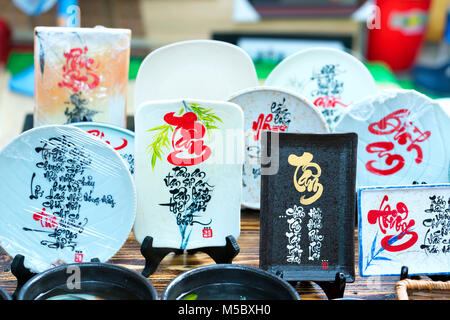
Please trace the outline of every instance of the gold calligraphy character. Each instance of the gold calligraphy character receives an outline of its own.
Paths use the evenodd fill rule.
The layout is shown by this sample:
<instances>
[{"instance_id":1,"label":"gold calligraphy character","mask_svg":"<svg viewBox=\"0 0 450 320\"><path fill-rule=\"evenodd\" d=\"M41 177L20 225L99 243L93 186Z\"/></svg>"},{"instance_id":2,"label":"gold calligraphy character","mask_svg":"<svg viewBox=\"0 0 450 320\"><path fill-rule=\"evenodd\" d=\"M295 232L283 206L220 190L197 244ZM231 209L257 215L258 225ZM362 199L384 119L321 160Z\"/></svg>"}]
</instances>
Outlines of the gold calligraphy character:
<instances>
[{"instance_id":1,"label":"gold calligraphy character","mask_svg":"<svg viewBox=\"0 0 450 320\"><path fill-rule=\"evenodd\" d=\"M319 165L315 163L311 162L313 158L312 153L304 152L302 156L299 157L293 154L289 155L288 159L288 163L296 168L293 179L294 185L297 191L301 193L306 191L315 193L314 195L306 199L304 194L300 199L300 203L304 205L308 205L313 203L320 198L323 192L323 186L319 182L319 178L321 174L321 169ZM302 173L298 179L299 169L301 169Z\"/></svg>"}]
</instances>

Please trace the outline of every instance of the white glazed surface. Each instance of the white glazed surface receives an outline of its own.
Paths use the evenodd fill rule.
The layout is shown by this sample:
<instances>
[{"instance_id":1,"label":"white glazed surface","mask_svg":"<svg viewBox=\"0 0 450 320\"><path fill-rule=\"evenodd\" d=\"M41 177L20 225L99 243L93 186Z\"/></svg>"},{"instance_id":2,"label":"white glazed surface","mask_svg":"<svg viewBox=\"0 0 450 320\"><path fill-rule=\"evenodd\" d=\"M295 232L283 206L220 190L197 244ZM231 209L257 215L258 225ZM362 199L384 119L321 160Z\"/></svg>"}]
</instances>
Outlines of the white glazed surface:
<instances>
[{"instance_id":1,"label":"white glazed surface","mask_svg":"<svg viewBox=\"0 0 450 320\"><path fill-rule=\"evenodd\" d=\"M135 106L140 106L143 102L170 99L183 99L187 98L225 101L232 93L245 88L258 85L257 75L253 62L246 52L234 45L220 41L208 40L191 40L179 42L165 46L154 51L147 56L140 67L136 80L135 93Z\"/></svg>"},{"instance_id":2,"label":"white glazed surface","mask_svg":"<svg viewBox=\"0 0 450 320\"><path fill-rule=\"evenodd\" d=\"M359 256L360 272L361 276L399 275L402 267L407 265L409 274L431 274L448 273L450 262L447 251L450 249L448 245L449 235L444 233L450 220L448 213L450 193L450 184L442 185L424 185L389 187L369 188L360 190L359 203ZM399 239L391 238L388 246L383 247L381 243L383 238L397 235ZM380 210L385 216L369 223L369 217L373 218ZM398 236L404 231L400 226L412 225L405 231L403 236ZM392 220L395 215L397 223L390 224L382 222ZM437 196L434 200L429 197Z\"/></svg>"}]
</instances>

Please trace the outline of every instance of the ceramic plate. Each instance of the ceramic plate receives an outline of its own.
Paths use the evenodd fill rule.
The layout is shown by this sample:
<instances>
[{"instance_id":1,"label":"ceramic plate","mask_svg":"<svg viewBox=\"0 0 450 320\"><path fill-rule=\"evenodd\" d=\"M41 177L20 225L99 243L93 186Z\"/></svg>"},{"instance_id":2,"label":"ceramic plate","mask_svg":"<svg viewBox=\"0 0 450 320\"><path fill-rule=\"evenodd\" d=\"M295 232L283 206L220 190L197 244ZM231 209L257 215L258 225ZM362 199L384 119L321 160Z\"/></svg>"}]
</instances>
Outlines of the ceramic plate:
<instances>
[{"instance_id":1,"label":"ceramic plate","mask_svg":"<svg viewBox=\"0 0 450 320\"><path fill-rule=\"evenodd\" d=\"M377 91L375 80L367 69L361 62L351 55L343 51L329 48L313 48L300 51L286 58L273 70L265 81L265 85L281 87L292 90L297 93L303 96L320 109L332 131L342 115L346 112L350 105L367 96L374 95Z\"/></svg>"},{"instance_id":2,"label":"ceramic plate","mask_svg":"<svg viewBox=\"0 0 450 320\"><path fill-rule=\"evenodd\" d=\"M428 185L373 187L360 188L358 197L359 215L359 260L361 276L400 275L403 266L407 266L410 275L427 274L448 274L450 270L450 261L449 257L450 249L450 236L448 229L450 222L450 184L436 185Z\"/></svg>"},{"instance_id":3,"label":"ceramic plate","mask_svg":"<svg viewBox=\"0 0 450 320\"><path fill-rule=\"evenodd\" d=\"M142 243L146 236L152 236L154 247L162 247L186 249L215 246L224 246L226 242L225 238L230 235L237 239L240 232L240 214L243 155L243 111L236 105L228 102L200 100L170 100L143 104L137 111L135 119L135 156L136 163L135 180L138 193L138 207L134 233L138 241Z\"/></svg>"},{"instance_id":4,"label":"ceramic plate","mask_svg":"<svg viewBox=\"0 0 450 320\"><path fill-rule=\"evenodd\" d=\"M230 95L239 90L258 85L258 80L253 62L246 52L237 46L225 42L210 40L192 40L175 43L158 49L147 56L140 67L136 80L135 97L135 107L146 101L172 99L186 99L184 98L215 100L226 100Z\"/></svg>"},{"instance_id":5,"label":"ceramic plate","mask_svg":"<svg viewBox=\"0 0 450 320\"><path fill-rule=\"evenodd\" d=\"M88 122L79 122L77 123L71 123L70 125L80 128L103 141L108 144L116 150L125 161L128 167L131 174L134 174L134 132L112 125L104 123Z\"/></svg>"},{"instance_id":6,"label":"ceramic plate","mask_svg":"<svg viewBox=\"0 0 450 320\"><path fill-rule=\"evenodd\" d=\"M56 265L77 262L88 262L95 257L104 262L111 258L122 246L130 233L135 218L135 190L131 175L123 159L108 145L75 126L44 126L26 131L6 146L0 153L0 180L7 183L0 184L0 245L13 257L18 254L25 256L25 266L35 272L41 272Z\"/></svg>"},{"instance_id":7,"label":"ceramic plate","mask_svg":"<svg viewBox=\"0 0 450 320\"><path fill-rule=\"evenodd\" d=\"M448 173L450 160L450 148L446 139L450 136L450 119L438 103L413 90L386 90L377 96L365 99L354 105L336 126L336 132L356 132L359 138L357 176L357 186L409 185L415 183L445 183L449 181Z\"/></svg>"},{"instance_id":8,"label":"ceramic plate","mask_svg":"<svg viewBox=\"0 0 450 320\"><path fill-rule=\"evenodd\" d=\"M288 90L274 87L265 87L261 86L243 90L233 95L229 101L237 104L244 110L245 149L245 161L243 171L243 197L242 202L245 207L255 209L259 209L260 205L260 185L261 179L260 160L261 148L260 141L261 131L289 132L298 133L326 133L330 131L321 113L310 103L303 98Z\"/></svg>"},{"instance_id":9,"label":"ceramic plate","mask_svg":"<svg viewBox=\"0 0 450 320\"><path fill-rule=\"evenodd\" d=\"M305 134L279 133L279 146L272 149L273 132L267 132L262 142L263 155L278 153L279 169L275 175L262 175L260 226L260 267L278 275L288 281L334 281L337 273L344 273L347 282L354 282L354 225L356 198L355 188L357 137L355 133L343 134ZM266 163L264 156L262 162Z\"/></svg>"}]
</instances>

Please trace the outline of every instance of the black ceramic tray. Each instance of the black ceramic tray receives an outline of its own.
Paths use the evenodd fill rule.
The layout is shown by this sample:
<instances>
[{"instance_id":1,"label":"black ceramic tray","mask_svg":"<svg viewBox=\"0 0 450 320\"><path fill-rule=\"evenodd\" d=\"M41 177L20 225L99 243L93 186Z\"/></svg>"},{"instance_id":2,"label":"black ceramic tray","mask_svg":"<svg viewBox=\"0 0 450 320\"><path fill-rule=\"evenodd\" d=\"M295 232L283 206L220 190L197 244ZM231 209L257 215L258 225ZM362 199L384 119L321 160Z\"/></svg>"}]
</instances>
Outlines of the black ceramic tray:
<instances>
[{"instance_id":1,"label":"black ceramic tray","mask_svg":"<svg viewBox=\"0 0 450 320\"><path fill-rule=\"evenodd\" d=\"M345 275L344 282L354 282L354 223L356 200L355 186L356 170L357 135L353 133L343 134L293 134L283 133L279 134L279 149L270 145L276 138L276 133L267 132L262 143L263 155L268 154L278 158L279 171L272 175L262 175L260 227L260 267L278 275L288 281L301 281L332 282ZM267 163L266 156L261 163Z\"/></svg>"}]
</instances>

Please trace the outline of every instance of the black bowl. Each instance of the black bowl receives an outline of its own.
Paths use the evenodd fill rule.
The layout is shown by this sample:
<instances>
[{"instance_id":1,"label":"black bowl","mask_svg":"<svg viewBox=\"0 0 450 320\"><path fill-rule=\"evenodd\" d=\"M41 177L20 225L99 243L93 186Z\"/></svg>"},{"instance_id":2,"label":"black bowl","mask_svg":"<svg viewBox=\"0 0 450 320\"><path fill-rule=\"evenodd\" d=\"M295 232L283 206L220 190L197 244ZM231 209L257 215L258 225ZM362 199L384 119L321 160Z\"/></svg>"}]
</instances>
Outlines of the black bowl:
<instances>
[{"instance_id":1,"label":"black bowl","mask_svg":"<svg viewBox=\"0 0 450 320\"><path fill-rule=\"evenodd\" d=\"M219 264L195 268L180 275L171 281L163 293L162 300L301 300L295 289L288 283L282 279L266 271L257 268L239 265L227 264Z\"/></svg>"},{"instance_id":2,"label":"black bowl","mask_svg":"<svg viewBox=\"0 0 450 320\"><path fill-rule=\"evenodd\" d=\"M81 300L86 299L111 300L157 300L158 296L155 289L148 279L133 271L119 266L103 263L81 263L79 264L71 264L59 266L45 271L31 278L20 290L17 297L18 300L32 300L59 299L77 299Z\"/></svg>"},{"instance_id":3,"label":"black bowl","mask_svg":"<svg viewBox=\"0 0 450 320\"><path fill-rule=\"evenodd\" d=\"M0 300L11 300L11 297L7 292L0 288Z\"/></svg>"}]
</instances>

